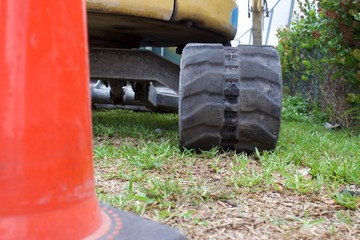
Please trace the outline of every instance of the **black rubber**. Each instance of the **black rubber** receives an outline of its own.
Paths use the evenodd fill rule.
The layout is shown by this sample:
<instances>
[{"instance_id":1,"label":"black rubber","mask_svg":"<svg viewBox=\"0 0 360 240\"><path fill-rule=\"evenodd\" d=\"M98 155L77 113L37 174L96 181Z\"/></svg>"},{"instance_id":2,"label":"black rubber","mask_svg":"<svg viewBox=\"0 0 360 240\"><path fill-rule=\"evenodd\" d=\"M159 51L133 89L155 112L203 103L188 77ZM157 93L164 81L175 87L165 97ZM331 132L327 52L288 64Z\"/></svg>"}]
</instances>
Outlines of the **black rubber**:
<instances>
[{"instance_id":1,"label":"black rubber","mask_svg":"<svg viewBox=\"0 0 360 240\"><path fill-rule=\"evenodd\" d=\"M142 218L132 213L123 211L113 207L101 203L101 208L103 213L109 217L111 221L111 225L108 231L104 233L101 237L96 239L103 240L167 240L186 240L187 238L178 230L169 226L152 221L148 219ZM90 237L89 239L95 239Z\"/></svg>"},{"instance_id":2,"label":"black rubber","mask_svg":"<svg viewBox=\"0 0 360 240\"><path fill-rule=\"evenodd\" d=\"M187 149L199 149L206 150L216 146L237 151L254 152L256 147L259 151L272 150L276 147L280 126L282 102L282 83L280 62L276 48L268 46L249 46L225 47L220 44L188 44L185 48L182 55L179 89L179 124L180 146Z\"/></svg>"}]
</instances>

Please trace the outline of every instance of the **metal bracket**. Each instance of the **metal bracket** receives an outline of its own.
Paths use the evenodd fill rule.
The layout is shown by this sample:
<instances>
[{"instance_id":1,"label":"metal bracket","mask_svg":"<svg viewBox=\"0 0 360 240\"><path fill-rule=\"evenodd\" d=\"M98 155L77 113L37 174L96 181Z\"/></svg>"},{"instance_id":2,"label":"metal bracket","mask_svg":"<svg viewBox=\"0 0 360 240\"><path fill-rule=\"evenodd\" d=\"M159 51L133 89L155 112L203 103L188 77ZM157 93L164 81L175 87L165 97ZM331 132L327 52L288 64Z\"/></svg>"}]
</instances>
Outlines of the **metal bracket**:
<instances>
[{"instance_id":1,"label":"metal bracket","mask_svg":"<svg viewBox=\"0 0 360 240\"><path fill-rule=\"evenodd\" d=\"M90 74L92 79L115 79L127 81L143 81L147 82L156 81L168 87L178 93L179 85L179 66L147 50L132 50L116 49L90 48Z\"/></svg>"}]
</instances>

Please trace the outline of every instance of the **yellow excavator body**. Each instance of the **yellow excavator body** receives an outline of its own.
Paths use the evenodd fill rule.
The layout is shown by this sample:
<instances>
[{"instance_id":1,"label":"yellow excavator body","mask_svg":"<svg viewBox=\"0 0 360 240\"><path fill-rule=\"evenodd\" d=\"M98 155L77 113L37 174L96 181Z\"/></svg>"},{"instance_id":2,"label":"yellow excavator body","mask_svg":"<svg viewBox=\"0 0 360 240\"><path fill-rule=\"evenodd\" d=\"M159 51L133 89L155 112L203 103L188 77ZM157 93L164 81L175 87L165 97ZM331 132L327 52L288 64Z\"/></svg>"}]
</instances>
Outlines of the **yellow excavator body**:
<instances>
[{"instance_id":1,"label":"yellow excavator body","mask_svg":"<svg viewBox=\"0 0 360 240\"><path fill-rule=\"evenodd\" d=\"M237 28L238 10L236 3L232 0L199 0L195 1L191 0L155 0L151 1L145 0L87 0L88 23L89 29L90 44L97 45L108 45L116 47L165 46L183 46L190 42L223 43L229 42L235 36Z\"/></svg>"}]
</instances>

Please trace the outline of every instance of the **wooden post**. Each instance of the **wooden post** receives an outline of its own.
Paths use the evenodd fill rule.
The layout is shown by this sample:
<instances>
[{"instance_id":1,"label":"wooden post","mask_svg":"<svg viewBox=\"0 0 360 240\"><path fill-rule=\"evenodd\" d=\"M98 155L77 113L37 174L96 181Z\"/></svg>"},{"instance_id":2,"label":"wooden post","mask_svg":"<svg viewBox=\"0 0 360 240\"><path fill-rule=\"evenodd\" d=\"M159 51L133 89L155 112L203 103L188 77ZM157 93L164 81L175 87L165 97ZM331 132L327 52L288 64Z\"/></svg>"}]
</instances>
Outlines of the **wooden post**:
<instances>
[{"instance_id":1,"label":"wooden post","mask_svg":"<svg viewBox=\"0 0 360 240\"><path fill-rule=\"evenodd\" d=\"M252 25L253 45L262 45L262 36L263 16L263 7L262 0L252 0L252 12L253 12L252 16L252 20L253 24Z\"/></svg>"}]
</instances>

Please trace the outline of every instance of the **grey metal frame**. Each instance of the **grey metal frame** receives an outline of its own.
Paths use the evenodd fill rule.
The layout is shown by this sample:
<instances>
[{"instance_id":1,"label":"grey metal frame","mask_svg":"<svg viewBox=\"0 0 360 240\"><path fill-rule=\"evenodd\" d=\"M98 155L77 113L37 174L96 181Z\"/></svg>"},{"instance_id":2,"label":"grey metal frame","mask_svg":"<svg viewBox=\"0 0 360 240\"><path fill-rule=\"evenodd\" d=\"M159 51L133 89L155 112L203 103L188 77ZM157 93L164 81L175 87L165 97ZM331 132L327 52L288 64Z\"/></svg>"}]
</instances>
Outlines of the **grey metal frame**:
<instances>
[{"instance_id":1,"label":"grey metal frame","mask_svg":"<svg viewBox=\"0 0 360 240\"><path fill-rule=\"evenodd\" d=\"M92 79L117 79L127 81L143 81L147 82L156 81L168 87L178 93L179 85L179 73L180 69L179 66L147 50L136 50L116 49L94 48L90 48L90 75Z\"/></svg>"}]
</instances>

